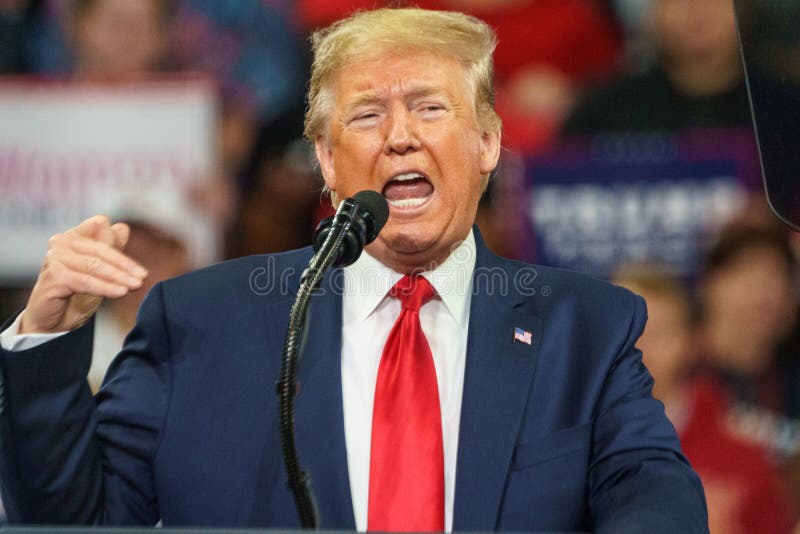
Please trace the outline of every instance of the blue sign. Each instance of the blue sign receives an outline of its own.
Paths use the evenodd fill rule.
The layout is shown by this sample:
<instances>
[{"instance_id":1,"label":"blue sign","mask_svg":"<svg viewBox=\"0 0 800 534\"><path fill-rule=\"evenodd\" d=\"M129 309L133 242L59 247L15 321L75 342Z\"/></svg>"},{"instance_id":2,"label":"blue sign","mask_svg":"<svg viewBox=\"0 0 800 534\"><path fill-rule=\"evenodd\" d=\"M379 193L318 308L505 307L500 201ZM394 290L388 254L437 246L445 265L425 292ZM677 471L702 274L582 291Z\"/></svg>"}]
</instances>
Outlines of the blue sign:
<instances>
[{"instance_id":1,"label":"blue sign","mask_svg":"<svg viewBox=\"0 0 800 534\"><path fill-rule=\"evenodd\" d=\"M516 255L531 262L567 268L605 277L619 264L630 261L655 261L671 267L677 274L691 276L699 265L710 237L745 204L751 192L761 187L755 141L749 132L717 132L712 134L676 136L661 134L615 135L565 145L552 153L526 160L521 194L525 236Z\"/></svg>"}]
</instances>

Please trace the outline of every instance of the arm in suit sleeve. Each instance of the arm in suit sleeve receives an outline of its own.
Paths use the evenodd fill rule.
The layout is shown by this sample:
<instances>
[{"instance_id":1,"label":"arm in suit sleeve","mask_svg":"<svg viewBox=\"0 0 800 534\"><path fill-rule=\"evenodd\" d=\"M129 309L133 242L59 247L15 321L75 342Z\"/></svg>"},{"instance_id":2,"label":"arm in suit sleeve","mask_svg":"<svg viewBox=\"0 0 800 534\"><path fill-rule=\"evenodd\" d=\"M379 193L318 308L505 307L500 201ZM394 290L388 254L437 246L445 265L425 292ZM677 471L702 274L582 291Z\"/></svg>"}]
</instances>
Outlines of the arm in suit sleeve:
<instances>
[{"instance_id":1,"label":"arm in suit sleeve","mask_svg":"<svg viewBox=\"0 0 800 534\"><path fill-rule=\"evenodd\" d=\"M159 518L153 483L152 465L168 405L169 391L168 336L164 323L162 287L158 284L143 303L136 326L128 337L124 348L112 365L103 388L96 398L92 397L86 379L91 359L93 328L91 323L37 347L17 352L0 351L5 390L0 408L0 475L3 485L3 495L10 521L40 524L155 524Z\"/></svg>"},{"instance_id":2,"label":"arm in suit sleeve","mask_svg":"<svg viewBox=\"0 0 800 534\"><path fill-rule=\"evenodd\" d=\"M658 533L703 533L708 531L704 493L699 479L682 454L675 431L665 415L662 404L651 396L653 380L642 362L641 352L634 346L646 323L646 311L643 299L635 295L631 321L627 336L606 378L596 415L593 442L593 457L589 475L589 501L595 532Z\"/></svg>"}]
</instances>

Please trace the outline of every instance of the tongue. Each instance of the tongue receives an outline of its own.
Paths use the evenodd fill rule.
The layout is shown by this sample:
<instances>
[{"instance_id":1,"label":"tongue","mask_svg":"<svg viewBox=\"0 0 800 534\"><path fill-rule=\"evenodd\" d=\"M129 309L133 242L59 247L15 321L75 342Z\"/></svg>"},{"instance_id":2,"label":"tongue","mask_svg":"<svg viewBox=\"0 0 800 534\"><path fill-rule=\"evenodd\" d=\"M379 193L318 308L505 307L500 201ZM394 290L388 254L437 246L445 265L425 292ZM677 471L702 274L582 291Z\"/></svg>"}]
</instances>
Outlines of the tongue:
<instances>
[{"instance_id":1,"label":"tongue","mask_svg":"<svg viewBox=\"0 0 800 534\"><path fill-rule=\"evenodd\" d=\"M402 200L412 198L423 198L433 194L433 186L429 181L423 178L403 181L391 181L383 188L383 196L388 200Z\"/></svg>"}]
</instances>

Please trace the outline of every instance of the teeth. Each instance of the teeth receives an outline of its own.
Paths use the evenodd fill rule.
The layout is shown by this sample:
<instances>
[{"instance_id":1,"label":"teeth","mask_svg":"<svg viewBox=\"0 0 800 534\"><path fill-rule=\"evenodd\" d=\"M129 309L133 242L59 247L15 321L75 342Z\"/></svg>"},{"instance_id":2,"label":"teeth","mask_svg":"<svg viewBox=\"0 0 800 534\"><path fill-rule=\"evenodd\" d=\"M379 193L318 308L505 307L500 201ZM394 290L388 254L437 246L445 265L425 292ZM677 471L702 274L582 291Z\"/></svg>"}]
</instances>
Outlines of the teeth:
<instances>
[{"instance_id":1,"label":"teeth","mask_svg":"<svg viewBox=\"0 0 800 534\"><path fill-rule=\"evenodd\" d=\"M421 178L425 178L421 174L413 172L411 173L406 173L398 175L393 178L393 181L406 181Z\"/></svg>"},{"instance_id":2,"label":"teeth","mask_svg":"<svg viewBox=\"0 0 800 534\"><path fill-rule=\"evenodd\" d=\"M399 208L411 208L419 206L426 202L428 196L423 198L411 198L395 200L388 200L388 203L392 206Z\"/></svg>"}]
</instances>

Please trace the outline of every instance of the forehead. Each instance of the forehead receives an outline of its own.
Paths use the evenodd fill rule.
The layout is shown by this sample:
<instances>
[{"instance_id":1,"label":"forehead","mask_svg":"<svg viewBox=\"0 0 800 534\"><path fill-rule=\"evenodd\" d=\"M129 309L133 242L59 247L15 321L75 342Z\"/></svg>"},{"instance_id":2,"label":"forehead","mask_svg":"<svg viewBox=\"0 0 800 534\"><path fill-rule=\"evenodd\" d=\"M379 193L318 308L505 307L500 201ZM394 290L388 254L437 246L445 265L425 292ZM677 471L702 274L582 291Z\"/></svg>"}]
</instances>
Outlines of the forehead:
<instances>
[{"instance_id":1,"label":"forehead","mask_svg":"<svg viewBox=\"0 0 800 534\"><path fill-rule=\"evenodd\" d=\"M734 252L727 262L723 263L720 270L727 272L754 272L760 274L765 274L770 270L790 273L791 266L777 244L768 242L753 242L746 245L739 250Z\"/></svg>"},{"instance_id":2,"label":"forehead","mask_svg":"<svg viewBox=\"0 0 800 534\"><path fill-rule=\"evenodd\" d=\"M455 100L471 101L472 86L466 68L456 59L450 56L420 51L394 51L356 60L348 64L334 77L332 87L337 105L350 105L354 102L366 100L381 100L393 97L405 97L417 94L441 94Z\"/></svg>"}]
</instances>

